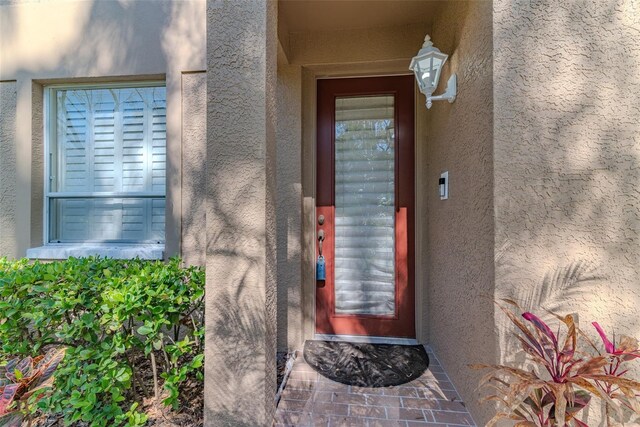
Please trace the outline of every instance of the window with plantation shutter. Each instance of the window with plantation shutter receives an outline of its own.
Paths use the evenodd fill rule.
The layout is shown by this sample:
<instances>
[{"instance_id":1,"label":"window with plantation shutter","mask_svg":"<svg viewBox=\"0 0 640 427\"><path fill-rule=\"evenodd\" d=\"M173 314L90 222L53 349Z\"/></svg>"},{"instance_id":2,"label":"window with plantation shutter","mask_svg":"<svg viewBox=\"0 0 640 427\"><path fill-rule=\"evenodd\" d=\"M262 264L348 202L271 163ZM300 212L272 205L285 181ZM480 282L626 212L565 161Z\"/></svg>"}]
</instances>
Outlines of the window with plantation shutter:
<instances>
[{"instance_id":1,"label":"window with plantation shutter","mask_svg":"<svg viewBox=\"0 0 640 427\"><path fill-rule=\"evenodd\" d=\"M49 211L47 225L49 243L94 242L141 243L163 243L165 234L166 129L166 91L165 86L147 84L134 87L111 86L51 88L49 100L50 116L47 207Z\"/></svg>"},{"instance_id":2,"label":"window with plantation shutter","mask_svg":"<svg viewBox=\"0 0 640 427\"><path fill-rule=\"evenodd\" d=\"M395 240L395 211L394 207L395 193L395 164L394 95L385 96L341 97L335 99L335 313L340 314L357 314L391 316L395 314L395 260L394 256Z\"/></svg>"}]
</instances>

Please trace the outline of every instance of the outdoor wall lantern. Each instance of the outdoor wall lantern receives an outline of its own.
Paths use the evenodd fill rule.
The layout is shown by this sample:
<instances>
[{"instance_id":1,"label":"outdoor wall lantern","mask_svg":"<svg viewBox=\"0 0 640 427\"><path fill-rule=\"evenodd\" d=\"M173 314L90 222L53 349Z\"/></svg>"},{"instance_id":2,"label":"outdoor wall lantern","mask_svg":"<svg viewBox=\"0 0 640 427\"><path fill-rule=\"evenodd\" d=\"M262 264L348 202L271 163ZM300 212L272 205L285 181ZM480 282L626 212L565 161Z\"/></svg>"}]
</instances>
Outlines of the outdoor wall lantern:
<instances>
[{"instance_id":1,"label":"outdoor wall lantern","mask_svg":"<svg viewBox=\"0 0 640 427\"><path fill-rule=\"evenodd\" d=\"M452 74L447 83L446 91L441 95L432 96L438 85L442 68L449 55L442 53L438 48L434 47L429 35L426 35L423 46L415 57L412 58L409 68L414 72L420 90L426 97L426 106L429 110L432 105L432 101L445 100L452 104L456 97L456 93L457 79L455 74Z\"/></svg>"}]
</instances>

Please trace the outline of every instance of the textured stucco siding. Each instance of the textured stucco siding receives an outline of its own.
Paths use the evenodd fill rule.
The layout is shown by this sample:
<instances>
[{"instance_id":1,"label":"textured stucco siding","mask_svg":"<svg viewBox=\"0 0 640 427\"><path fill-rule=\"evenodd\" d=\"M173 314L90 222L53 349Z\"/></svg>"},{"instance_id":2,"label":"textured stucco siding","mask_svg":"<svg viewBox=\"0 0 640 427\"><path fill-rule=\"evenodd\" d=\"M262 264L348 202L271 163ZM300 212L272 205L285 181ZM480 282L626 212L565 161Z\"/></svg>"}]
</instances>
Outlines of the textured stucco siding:
<instances>
[{"instance_id":1,"label":"textured stucco siding","mask_svg":"<svg viewBox=\"0 0 640 427\"><path fill-rule=\"evenodd\" d=\"M301 257L302 222L301 153L301 67L288 65L282 59L278 65L277 96L277 223L277 278L278 286L278 351L300 348L302 342L302 327L301 306L302 302Z\"/></svg>"},{"instance_id":2,"label":"textured stucco siding","mask_svg":"<svg viewBox=\"0 0 640 427\"><path fill-rule=\"evenodd\" d=\"M0 82L0 256L16 257L15 249L16 193L17 183L16 156L15 138L16 134L17 86L15 81Z\"/></svg>"},{"instance_id":3,"label":"textured stucco siding","mask_svg":"<svg viewBox=\"0 0 640 427\"><path fill-rule=\"evenodd\" d=\"M276 387L276 258L275 184L276 174L276 69L277 47L276 26L277 6L275 2L231 2L220 0L208 0L207 5L207 93L206 264L206 275L205 426L244 425L248 426L269 425L272 420Z\"/></svg>"},{"instance_id":4,"label":"textured stucco siding","mask_svg":"<svg viewBox=\"0 0 640 427\"><path fill-rule=\"evenodd\" d=\"M494 136L496 239L496 297L513 297L527 308L541 312L544 307L562 314L577 312L583 329L595 337L589 322L598 321L609 331L640 337L640 320L637 309L640 299L640 57L640 3L631 1L592 0L567 2L494 0ZM512 347L501 330L501 361L510 360ZM502 325L502 316L497 316L497 324Z\"/></svg>"},{"instance_id":5,"label":"textured stucco siding","mask_svg":"<svg viewBox=\"0 0 640 427\"><path fill-rule=\"evenodd\" d=\"M205 202L206 186L206 90L206 72L186 73L182 75L182 180L183 184L182 191L181 218L182 217L181 245L184 263L191 265L205 265L206 235L206 206Z\"/></svg>"},{"instance_id":6,"label":"textured stucco siding","mask_svg":"<svg viewBox=\"0 0 640 427\"><path fill-rule=\"evenodd\" d=\"M289 63L309 66L315 64L348 64L363 63L368 70L372 70L373 63L385 60L411 58L416 52L414 44L409 42L411 40L424 38L427 27L424 23L391 27L318 32L292 33L289 38ZM374 7L368 6L363 4L363 7Z\"/></svg>"},{"instance_id":7,"label":"textured stucco siding","mask_svg":"<svg viewBox=\"0 0 640 427\"><path fill-rule=\"evenodd\" d=\"M303 66L302 71L302 145L301 149L302 163L302 247L302 305L303 327L303 339L312 339L315 332L315 300L316 284L315 280L316 240L315 192L316 154L315 136L316 126L316 81L314 72Z\"/></svg>"},{"instance_id":8,"label":"textured stucco siding","mask_svg":"<svg viewBox=\"0 0 640 427\"><path fill-rule=\"evenodd\" d=\"M44 107L43 90L43 86L36 82L32 82L31 89L31 175L30 184L31 182L30 200L30 247L37 247L43 245L43 229L44 223L43 219L44 205L44 167L45 155L44 132L44 118L43 111Z\"/></svg>"},{"instance_id":9,"label":"textured stucco siding","mask_svg":"<svg viewBox=\"0 0 640 427\"><path fill-rule=\"evenodd\" d=\"M143 0L132 2L104 1L47 1L38 2L17 2L12 5L0 5L0 57L2 80L27 74L45 78L93 77L116 76L132 74L151 74L165 71L167 62L162 47L164 34L173 14L177 14L178 2Z\"/></svg>"},{"instance_id":10,"label":"textured stucco siding","mask_svg":"<svg viewBox=\"0 0 640 427\"><path fill-rule=\"evenodd\" d=\"M44 186L44 140L43 89L50 84L62 84L157 80L165 80L167 88L167 160L166 255L180 254L182 239L182 151L182 74L205 70L206 28L205 0L171 1L140 0L132 1L10 1L0 2L0 81L15 81L17 96L15 104L15 130L10 142L14 144L16 177L11 201L6 197L0 201L0 209L16 211L7 227L12 228L15 238L4 241L0 255L24 256L27 248L43 244ZM14 184L4 181L8 173L1 177L6 188Z\"/></svg>"},{"instance_id":11,"label":"textured stucco siding","mask_svg":"<svg viewBox=\"0 0 640 427\"><path fill-rule=\"evenodd\" d=\"M425 157L426 169L427 213L420 220L428 224L427 248L429 261L423 267L428 278L428 291L429 341L474 416L482 414L475 391L479 374L470 370L467 364L492 362L495 356L494 313L492 299L494 280L493 257L493 205L492 52L492 10L490 1L472 2L447 2L435 17L431 34L434 45L450 56L442 74L439 93L443 92L450 74L456 73L458 94L455 103L435 102L428 112L424 106L417 113L428 115ZM438 179L443 171L449 171L449 199L440 201L438 191Z\"/></svg>"},{"instance_id":12,"label":"textured stucco siding","mask_svg":"<svg viewBox=\"0 0 640 427\"><path fill-rule=\"evenodd\" d=\"M425 111L425 98L420 92L416 84L414 90L414 110L416 115L415 144L415 196L415 242L416 312L416 326L417 340L421 343L430 343L430 323L429 290L430 283L429 278L429 236L428 207L432 200L432 194L435 190L435 185L432 180L431 173L428 167L428 129L430 125L428 115Z\"/></svg>"}]
</instances>

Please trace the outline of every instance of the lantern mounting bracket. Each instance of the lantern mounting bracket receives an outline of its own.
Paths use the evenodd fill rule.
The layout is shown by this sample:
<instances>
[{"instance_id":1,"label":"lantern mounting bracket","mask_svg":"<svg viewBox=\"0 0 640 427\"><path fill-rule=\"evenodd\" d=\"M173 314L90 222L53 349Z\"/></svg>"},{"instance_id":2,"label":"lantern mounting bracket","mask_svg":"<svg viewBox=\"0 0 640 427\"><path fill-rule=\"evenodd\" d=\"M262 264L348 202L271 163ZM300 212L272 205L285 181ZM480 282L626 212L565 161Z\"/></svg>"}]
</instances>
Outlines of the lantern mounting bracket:
<instances>
[{"instance_id":1,"label":"lantern mounting bracket","mask_svg":"<svg viewBox=\"0 0 640 427\"><path fill-rule=\"evenodd\" d=\"M426 103L427 109L430 109L432 105L432 101L436 101L445 100L452 104L455 101L457 93L457 78L456 74L452 74L448 80L445 92L443 94L435 96L426 96Z\"/></svg>"}]
</instances>

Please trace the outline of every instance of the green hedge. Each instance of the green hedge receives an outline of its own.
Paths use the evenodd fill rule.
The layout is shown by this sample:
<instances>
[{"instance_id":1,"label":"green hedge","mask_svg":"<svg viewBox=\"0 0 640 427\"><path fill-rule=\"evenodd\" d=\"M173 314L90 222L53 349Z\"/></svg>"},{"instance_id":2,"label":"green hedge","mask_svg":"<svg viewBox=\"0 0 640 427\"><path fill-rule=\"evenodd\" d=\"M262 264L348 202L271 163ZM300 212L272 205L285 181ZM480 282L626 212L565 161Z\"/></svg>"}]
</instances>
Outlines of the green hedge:
<instances>
[{"instance_id":1,"label":"green hedge","mask_svg":"<svg viewBox=\"0 0 640 427\"><path fill-rule=\"evenodd\" d=\"M0 260L0 357L36 355L48 347L60 345L68 347L66 357L57 370L54 394L40 403L43 410L63 414L66 425L81 420L93 426L137 426L145 424L146 416L138 410L143 397L163 394L165 404L178 406L180 387L186 380L202 382L204 270L194 267L182 268L179 259L171 259L168 263L137 260L118 260L92 257L48 263ZM151 372L155 366L157 381L152 383L140 374Z\"/></svg>"}]
</instances>

